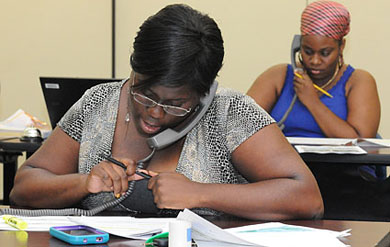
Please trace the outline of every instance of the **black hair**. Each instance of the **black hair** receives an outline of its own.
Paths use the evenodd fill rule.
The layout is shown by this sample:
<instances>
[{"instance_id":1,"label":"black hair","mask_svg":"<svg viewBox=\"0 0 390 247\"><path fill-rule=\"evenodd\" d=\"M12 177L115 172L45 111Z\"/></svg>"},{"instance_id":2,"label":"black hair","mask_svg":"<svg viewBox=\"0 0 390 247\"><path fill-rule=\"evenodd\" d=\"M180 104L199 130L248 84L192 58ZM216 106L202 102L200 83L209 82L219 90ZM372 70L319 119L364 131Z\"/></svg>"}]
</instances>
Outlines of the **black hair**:
<instances>
[{"instance_id":1,"label":"black hair","mask_svg":"<svg viewBox=\"0 0 390 247\"><path fill-rule=\"evenodd\" d=\"M135 72L145 75L146 78L139 85L140 88L146 88L156 84L171 87L176 87L188 85L200 95L207 93L222 66L224 51L223 41L221 32L214 20L207 15L201 13L186 5L180 4L175 4L167 6L149 18L142 24L133 44L134 51L130 58L130 64Z\"/></svg>"}]
</instances>

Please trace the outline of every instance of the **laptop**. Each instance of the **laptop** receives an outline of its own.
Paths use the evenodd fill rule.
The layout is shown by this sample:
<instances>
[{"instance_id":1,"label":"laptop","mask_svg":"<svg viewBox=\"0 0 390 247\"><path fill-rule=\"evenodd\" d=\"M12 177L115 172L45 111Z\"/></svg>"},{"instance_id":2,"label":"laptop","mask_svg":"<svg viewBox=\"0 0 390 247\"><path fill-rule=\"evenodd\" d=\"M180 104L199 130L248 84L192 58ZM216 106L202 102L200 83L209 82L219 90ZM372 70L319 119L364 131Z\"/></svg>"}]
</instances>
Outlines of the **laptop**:
<instances>
[{"instance_id":1,"label":"laptop","mask_svg":"<svg viewBox=\"0 0 390 247\"><path fill-rule=\"evenodd\" d=\"M117 81L119 81L122 79L109 78L111 79L89 78L76 78L54 77L40 77L40 82L49 117L52 128L53 130L59 121L67 111L84 93L88 89L98 84Z\"/></svg>"}]
</instances>

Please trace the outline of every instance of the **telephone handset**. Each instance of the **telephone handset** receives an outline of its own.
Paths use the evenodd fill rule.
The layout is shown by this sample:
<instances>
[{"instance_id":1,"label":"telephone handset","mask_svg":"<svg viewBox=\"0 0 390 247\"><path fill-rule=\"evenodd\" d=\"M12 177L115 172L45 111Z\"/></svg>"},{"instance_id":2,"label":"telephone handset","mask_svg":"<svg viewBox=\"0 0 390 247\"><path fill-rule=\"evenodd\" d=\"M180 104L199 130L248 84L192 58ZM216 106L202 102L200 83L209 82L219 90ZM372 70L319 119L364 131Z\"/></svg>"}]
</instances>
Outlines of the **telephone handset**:
<instances>
[{"instance_id":1,"label":"telephone handset","mask_svg":"<svg viewBox=\"0 0 390 247\"><path fill-rule=\"evenodd\" d=\"M191 118L189 123L179 131L176 131L172 129L168 129L148 139L147 142L152 151L147 157L137 162L137 167L142 167L144 163L150 160L154 154L155 151L162 149L174 143L183 137L194 128L207 111L211 104L217 91L218 84L215 80L210 88L209 93L200 99L199 107ZM8 208L0 209L0 215L5 214L25 216L66 216L70 215L83 216L91 216L101 212L110 207L116 206L122 203L126 203L125 201L132 193L135 187L135 180L129 182L129 187L127 192L119 198L101 205L90 210L86 210L77 208L53 209L42 209L38 210L20 209ZM126 200L127 202L131 202L133 200ZM145 183L146 180L139 180Z\"/></svg>"},{"instance_id":2,"label":"telephone handset","mask_svg":"<svg viewBox=\"0 0 390 247\"><path fill-rule=\"evenodd\" d=\"M291 64L294 71L297 67L296 62L296 53L300 50L301 46L301 35L294 35L294 37L291 46Z\"/></svg>"},{"instance_id":3,"label":"telephone handset","mask_svg":"<svg viewBox=\"0 0 390 247\"><path fill-rule=\"evenodd\" d=\"M218 85L217 81L214 81L210 88L209 93L200 99L199 107L190 121L187 125L178 131L169 128L158 134L146 140L150 148L153 149L159 150L164 148L177 141L183 137L193 128L194 128L206 112L211 104L216 93Z\"/></svg>"},{"instance_id":4,"label":"telephone handset","mask_svg":"<svg viewBox=\"0 0 390 247\"><path fill-rule=\"evenodd\" d=\"M294 35L294 37L291 46L291 64L294 72L297 68L296 59L296 53L300 50L301 46L301 35ZM285 126L284 123L292 109L294 104L295 104L297 97L297 96L295 93L288 108L282 117L277 124L281 130L283 130Z\"/></svg>"}]
</instances>

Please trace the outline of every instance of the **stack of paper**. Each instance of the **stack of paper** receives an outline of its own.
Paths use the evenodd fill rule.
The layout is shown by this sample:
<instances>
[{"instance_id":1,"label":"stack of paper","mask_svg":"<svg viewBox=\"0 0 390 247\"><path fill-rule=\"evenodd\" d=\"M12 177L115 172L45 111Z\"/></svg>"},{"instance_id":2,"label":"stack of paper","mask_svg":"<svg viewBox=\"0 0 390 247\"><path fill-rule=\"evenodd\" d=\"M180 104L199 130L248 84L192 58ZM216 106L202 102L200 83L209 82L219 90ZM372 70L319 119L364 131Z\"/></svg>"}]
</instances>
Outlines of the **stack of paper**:
<instances>
[{"instance_id":1,"label":"stack of paper","mask_svg":"<svg viewBox=\"0 0 390 247\"><path fill-rule=\"evenodd\" d=\"M189 210L184 210L177 218L192 222L192 235L199 247L246 246L288 247L330 247L343 247L347 246L338 239L350 235L350 229L341 232L335 231L290 225L279 223L269 223L259 224L227 229L224 230L209 222Z\"/></svg>"},{"instance_id":2,"label":"stack of paper","mask_svg":"<svg viewBox=\"0 0 390 247\"><path fill-rule=\"evenodd\" d=\"M17 111L5 120L0 122L0 131L11 132L22 132L28 127L33 127L38 128L41 132L43 138L47 138L51 131L50 126L46 123L31 115L21 109L18 109Z\"/></svg>"},{"instance_id":3,"label":"stack of paper","mask_svg":"<svg viewBox=\"0 0 390 247\"><path fill-rule=\"evenodd\" d=\"M314 153L325 154L329 153L340 154L364 154L368 153L361 147L390 147L390 139L362 138L349 139L345 138L316 138L294 137L287 137L288 141L292 144L299 153Z\"/></svg>"}]
</instances>

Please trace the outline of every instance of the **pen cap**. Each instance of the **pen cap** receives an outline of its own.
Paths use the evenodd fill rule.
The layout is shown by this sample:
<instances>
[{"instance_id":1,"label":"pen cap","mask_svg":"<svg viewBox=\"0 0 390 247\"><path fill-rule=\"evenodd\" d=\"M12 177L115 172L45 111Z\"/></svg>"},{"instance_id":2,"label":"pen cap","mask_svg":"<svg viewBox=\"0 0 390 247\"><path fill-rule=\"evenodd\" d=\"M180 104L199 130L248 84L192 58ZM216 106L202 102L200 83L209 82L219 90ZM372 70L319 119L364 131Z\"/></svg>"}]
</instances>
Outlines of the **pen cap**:
<instances>
[{"instance_id":1,"label":"pen cap","mask_svg":"<svg viewBox=\"0 0 390 247\"><path fill-rule=\"evenodd\" d=\"M169 222L169 231L168 246L171 247L191 247L192 243L191 230L191 222L180 220L176 220Z\"/></svg>"},{"instance_id":2,"label":"pen cap","mask_svg":"<svg viewBox=\"0 0 390 247\"><path fill-rule=\"evenodd\" d=\"M12 226L18 229L23 230L27 228L27 222L19 218L15 217L11 215L5 215L4 214L3 219L7 224Z\"/></svg>"}]
</instances>

